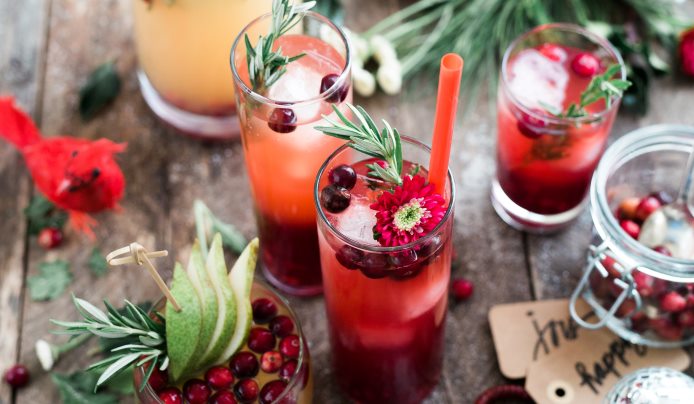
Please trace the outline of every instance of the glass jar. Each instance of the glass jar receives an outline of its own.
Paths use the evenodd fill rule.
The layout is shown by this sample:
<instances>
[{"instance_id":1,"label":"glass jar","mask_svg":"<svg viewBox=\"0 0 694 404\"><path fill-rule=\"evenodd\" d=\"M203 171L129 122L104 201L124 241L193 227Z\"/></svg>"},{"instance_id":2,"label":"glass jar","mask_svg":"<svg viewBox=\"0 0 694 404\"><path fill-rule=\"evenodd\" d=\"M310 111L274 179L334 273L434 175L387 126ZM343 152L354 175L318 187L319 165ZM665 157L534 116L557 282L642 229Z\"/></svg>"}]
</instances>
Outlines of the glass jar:
<instances>
[{"instance_id":1,"label":"glass jar","mask_svg":"<svg viewBox=\"0 0 694 404\"><path fill-rule=\"evenodd\" d=\"M675 125L657 125L639 129L619 139L605 153L593 177L590 194L592 216L595 232L582 278L572 294L570 308L573 319L581 326L592 329L608 326L611 330L629 342L657 347L677 347L694 343L694 261L670 257L646 247L624 231L617 216L618 206L627 198L642 198L650 194L663 191L674 197L677 193L683 180L687 161L694 148L694 127ZM580 295L593 309L596 318L579 318L574 305Z\"/></svg>"},{"instance_id":2,"label":"glass jar","mask_svg":"<svg viewBox=\"0 0 694 404\"><path fill-rule=\"evenodd\" d=\"M313 384L310 366L310 356L306 340L296 315L285 299L266 286L258 282L253 283L251 295L252 301L262 298L268 299L276 305L278 309L277 314L288 316L292 321L294 325L293 333L299 337L300 349L293 374L286 380L287 384L284 391L273 403L284 403L307 404L312 403ZM134 370L134 383L137 402L144 404L165 404L158 397L157 393L148 383L140 392L140 385L145 373L144 366ZM278 378L278 373L268 374L260 370L255 378L261 390L265 384ZM153 311L162 311L166 301L162 299L155 304ZM257 324L254 321L253 326L267 326L267 324ZM241 351L249 351L245 344ZM204 380L204 375L200 374L199 378ZM260 355L255 354L258 359L260 363ZM291 361L285 359L283 363Z\"/></svg>"}]
</instances>

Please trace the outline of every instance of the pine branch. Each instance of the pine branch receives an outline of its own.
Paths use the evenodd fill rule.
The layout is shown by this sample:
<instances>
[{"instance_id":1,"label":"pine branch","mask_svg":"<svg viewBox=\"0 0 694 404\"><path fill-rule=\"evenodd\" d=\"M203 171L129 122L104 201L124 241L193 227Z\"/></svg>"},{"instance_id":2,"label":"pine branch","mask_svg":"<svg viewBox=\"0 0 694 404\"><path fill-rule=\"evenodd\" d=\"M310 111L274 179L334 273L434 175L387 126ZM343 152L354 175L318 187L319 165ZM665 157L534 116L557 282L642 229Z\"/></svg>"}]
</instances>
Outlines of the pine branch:
<instances>
[{"instance_id":1,"label":"pine branch","mask_svg":"<svg viewBox=\"0 0 694 404\"><path fill-rule=\"evenodd\" d=\"M367 165L370 170L369 175L398 185L402 183L401 173L403 165L401 137L398 131L390 126L387 121L383 120L384 127L380 132L374 121L362 107L346 103L347 106L357 120L359 124L352 123L333 103L332 107L341 122L336 122L323 114L323 118L332 126L319 126L315 129L327 135L350 141L350 147L367 155L383 160L387 163L384 167L376 163Z\"/></svg>"},{"instance_id":2,"label":"pine branch","mask_svg":"<svg viewBox=\"0 0 694 404\"><path fill-rule=\"evenodd\" d=\"M273 51L274 42L281 36L288 32L302 20L304 16L317 2L311 1L298 5L290 4L288 0L273 0L272 9L272 27L267 37L259 36L256 45L253 47L247 33L244 37L249 78L253 90L260 93L264 93L271 86L286 72L286 65L304 56L304 53L290 57L283 55L281 47Z\"/></svg>"}]
</instances>

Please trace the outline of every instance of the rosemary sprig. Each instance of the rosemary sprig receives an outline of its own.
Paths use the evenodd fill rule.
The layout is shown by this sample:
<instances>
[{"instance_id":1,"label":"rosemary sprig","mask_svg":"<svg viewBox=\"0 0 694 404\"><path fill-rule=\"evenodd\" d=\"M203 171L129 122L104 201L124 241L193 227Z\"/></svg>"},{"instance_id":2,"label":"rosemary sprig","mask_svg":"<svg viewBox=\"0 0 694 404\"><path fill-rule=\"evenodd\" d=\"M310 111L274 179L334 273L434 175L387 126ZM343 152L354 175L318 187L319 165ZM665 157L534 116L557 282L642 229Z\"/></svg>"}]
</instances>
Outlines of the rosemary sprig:
<instances>
[{"instance_id":1,"label":"rosemary sprig","mask_svg":"<svg viewBox=\"0 0 694 404\"><path fill-rule=\"evenodd\" d=\"M359 124L352 123L333 103L332 108L342 123L335 122L325 115L322 117L332 126L319 126L315 129L331 136L350 141L350 147L367 155L384 160L388 164L384 167L376 163L367 165L370 170L369 175L398 185L402 183L401 173L403 165L401 137L397 129L391 127L387 121L383 120L384 127L380 132L373 120L363 108L346 103Z\"/></svg>"},{"instance_id":2,"label":"rosemary sprig","mask_svg":"<svg viewBox=\"0 0 694 404\"><path fill-rule=\"evenodd\" d=\"M298 5L290 4L290 0L273 0L272 9L272 24L269 34L265 37L259 36L255 48L251 43L247 33L244 38L246 49L246 56L250 82L254 91L262 94L286 72L286 65L304 56L304 53L290 57L283 55L281 47L274 51L272 49L274 42L300 22L304 16L317 2L311 1Z\"/></svg>"},{"instance_id":3,"label":"rosemary sprig","mask_svg":"<svg viewBox=\"0 0 694 404\"><path fill-rule=\"evenodd\" d=\"M105 313L90 303L73 295L73 302L84 321L72 322L50 320L54 324L64 328L53 333L76 336L90 334L113 340L112 348L108 357L103 360L91 365L87 370L98 369L104 369L96 383L95 389L133 364L138 367L146 363L151 362L140 386L140 391L145 387L156 365L161 370L165 370L168 366L169 360L167 355L164 318L158 315L158 322L151 319L143 309L126 300L126 305L123 314L117 310L106 301L104 303L107 309Z\"/></svg>"},{"instance_id":4,"label":"rosemary sprig","mask_svg":"<svg viewBox=\"0 0 694 404\"><path fill-rule=\"evenodd\" d=\"M611 107L613 98L621 98L624 91L630 87L632 83L628 80L616 79L611 78L620 71L621 66L617 64L613 64L607 68L603 74L594 77L586 88L581 94L579 104L573 103L569 105L565 112L558 111L556 108L543 104L548 111L557 117L562 118L578 118L590 115L585 108L589 105L602 99L604 99L607 110Z\"/></svg>"}]
</instances>

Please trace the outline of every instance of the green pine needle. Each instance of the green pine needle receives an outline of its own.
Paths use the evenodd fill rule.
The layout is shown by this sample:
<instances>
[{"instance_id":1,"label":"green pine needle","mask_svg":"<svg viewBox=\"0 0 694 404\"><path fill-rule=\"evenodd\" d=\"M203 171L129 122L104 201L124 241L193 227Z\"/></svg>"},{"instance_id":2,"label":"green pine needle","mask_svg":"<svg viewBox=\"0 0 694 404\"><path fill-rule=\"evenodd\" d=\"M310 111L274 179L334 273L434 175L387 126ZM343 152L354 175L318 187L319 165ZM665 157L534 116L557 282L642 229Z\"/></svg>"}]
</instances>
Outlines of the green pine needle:
<instances>
[{"instance_id":1,"label":"green pine needle","mask_svg":"<svg viewBox=\"0 0 694 404\"><path fill-rule=\"evenodd\" d=\"M289 0L273 0L272 9L272 27L267 37L259 36L256 45L253 47L247 33L244 37L249 78L253 90L262 94L280 78L286 71L286 65L304 56L304 53L290 57L283 55L281 47L274 51L272 49L275 41L290 30L300 22L304 16L317 2L311 1L298 5L290 4Z\"/></svg>"},{"instance_id":2,"label":"green pine needle","mask_svg":"<svg viewBox=\"0 0 694 404\"><path fill-rule=\"evenodd\" d=\"M402 183L401 175L403 164L401 137L397 129L391 127L387 121L383 120L384 127L380 132L374 121L362 107L345 103L359 123L352 123L333 103L332 107L341 122L336 122L323 114L323 118L332 126L319 126L315 129L327 135L350 141L350 147L367 155L384 160L387 164L385 168L377 164L370 164L366 166L370 169L369 175L397 185Z\"/></svg>"}]
</instances>

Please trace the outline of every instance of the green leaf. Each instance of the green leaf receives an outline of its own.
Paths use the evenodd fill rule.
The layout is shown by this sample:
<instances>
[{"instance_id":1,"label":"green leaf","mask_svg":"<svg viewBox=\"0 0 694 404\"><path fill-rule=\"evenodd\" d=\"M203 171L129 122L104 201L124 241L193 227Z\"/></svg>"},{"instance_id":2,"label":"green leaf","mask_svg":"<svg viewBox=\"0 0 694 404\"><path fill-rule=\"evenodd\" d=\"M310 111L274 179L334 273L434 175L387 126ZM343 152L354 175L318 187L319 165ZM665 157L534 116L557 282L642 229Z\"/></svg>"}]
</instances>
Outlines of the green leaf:
<instances>
[{"instance_id":1,"label":"green leaf","mask_svg":"<svg viewBox=\"0 0 694 404\"><path fill-rule=\"evenodd\" d=\"M51 202L43 196L41 194L33 196L28 206L24 209L24 213L28 221L28 233L31 235L37 235L43 228L51 227L61 229L65 224L68 218L68 216L66 212L58 208Z\"/></svg>"},{"instance_id":2,"label":"green leaf","mask_svg":"<svg viewBox=\"0 0 694 404\"><path fill-rule=\"evenodd\" d=\"M98 248L94 248L89 258L88 265L91 270L96 276L101 277L106 273L108 269L108 265L106 260L104 256L99 252Z\"/></svg>"},{"instance_id":3,"label":"green leaf","mask_svg":"<svg viewBox=\"0 0 694 404\"><path fill-rule=\"evenodd\" d=\"M114 62L110 61L100 66L91 73L86 83L80 90L79 112L82 120L87 121L94 117L94 116L118 96L121 86L121 81L115 68Z\"/></svg>"},{"instance_id":4,"label":"green leaf","mask_svg":"<svg viewBox=\"0 0 694 404\"><path fill-rule=\"evenodd\" d=\"M52 262L46 262L39 264L39 274L28 278L27 283L29 289L31 300L38 301L53 300L61 295L72 281L72 275L69 269L69 264L64 261L56 261Z\"/></svg>"},{"instance_id":5,"label":"green leaf","mask_svg":"<svg viewBox=\"0 0 694 404\"><path fill-rule=\"evenodd\" d=\"M117 404L119 401L117 395L108 392L94 393L94 388L96 384L96 376L89 372L79 372L69 375L63 375L54 373L50 376L58 389L61 397L62 404Z\"/></svg>"}]
</instances>

